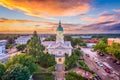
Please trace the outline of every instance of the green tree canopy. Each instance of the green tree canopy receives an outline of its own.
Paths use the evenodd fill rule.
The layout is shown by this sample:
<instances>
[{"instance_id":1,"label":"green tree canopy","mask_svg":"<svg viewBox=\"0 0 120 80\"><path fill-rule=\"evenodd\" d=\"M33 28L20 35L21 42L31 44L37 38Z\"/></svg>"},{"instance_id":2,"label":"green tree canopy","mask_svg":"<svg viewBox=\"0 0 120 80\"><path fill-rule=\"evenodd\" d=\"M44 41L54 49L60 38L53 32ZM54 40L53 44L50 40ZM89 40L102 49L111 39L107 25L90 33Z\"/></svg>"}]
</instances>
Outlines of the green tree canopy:
<instances>
[{"instance_id":1,"label":"green tree canopy","mask_svg":"<svg viewBox=\"0 0 120 80\"><path fill-rule=\"evenodd\" d=\"M99 39L105 43L107 43L107 37L106 37Z\"/></svg>"},{"instance_id":2,"label":"green tree canopy","mask_svg":"<svg viewBox=\"0 0 120 80\"><path fill-rule=\"evenodd\" d=\"M56 64L54 55L52 55L48 53L44 54L45 53L41 54L44 55L38 60L41 62L38 62L42 65L41 66L45 67L49 67L55 65Z\"/></svg>"},{"instance_id":3,"label":"green tree canopy","mask_svg":"<svg viewBox=\"0 0 120 80\"><path fill-rule=\"evenodd\" d=\"M79 56L78 56L74 53L73 52L71 56L66 55L65 64L65 66L67 70L70 69L71 69L77 66L77 64L76 64L79 58Z\"/></svg>"},{"instance_id":4,"label":"green tree canopy","mask_svg":"<svg viewBox=\"0 0 120 80\"><path fill-rule=\"evenodd\" d=\"M10 68L8 67L17 63L24 65L22 66L27 66L30 71L31 74L36 71L40 69L36 63L35 65L35 60L32 56L25 54L21 54L17 55L13 57L9 60L7 61L6 66L8 68Z\"/></svg>"},{"instance_id":5,"label":"green tree canopy","mask_svg":"<svg viewBox=\"0 0 120 80\"><path fill-rule=\"evenodd\" d=\"M71 42L72 44L72 46L81 45L79 44L83 42L81 38L72 38Z\"/></svg>"},{"instance_id":6,"label":"green tree canopy","mask_svg":"<svg viewBox=\"0 0 120 80\"><path fill-rule=\"evenodd\" d=\"M16 47L18 51L22 51L26 48L26 44L20 44L16 46Z\"/></svg>"},{"instance_id":7,"label":"green tree canopy","mask_svg":"<svg viewBox=\"0 0 120 80\"><path fill-rule=\"evenodd\" d=\"M20 64L13 64L15 65L11 65L6 71L2 78L4 80L29 80L30 74L30 72L28 68Z\"/></svg>"},{"instance_id":8,"label":"green tree canopy","mask_svg":"<svg viewBox=\"0 0 120 80\"><path fill-rule=\"evenodd\" d=\"M109 54L110 54L115 58L119 60L120 60L120 44L118 43L114 43L113 41L112 45L107 47L106 50Z\"/></svg>"},{"instance_id":9,"label":"green tree canopy","mask_svg":"<svg viewBox=\"0 0 120 80\"><path fill-rule=\"evenodd\" d=\"M78 48L74 50L74 52L77 56L82 57L83 55L80 50L79 48Z\"/></svg>"},{"instance_id":10,"label":"green tree canopy","mask_svg":"<svg viewBox=\"0 0 120 80\"><path fill-rule=\"evenodd\" d=\"M47 38L43 41L55 41L55 36L51 36L50 38Z\"/></svg>"},{"instance_id":11,"label":"green tree canopy","mask_svg":"<svg viewBox=\"0 0 120 80\"><path fill-rule=\"evenodd\" d=\"M38 36L36 30L33 35L33 36L29 42L27 47L29 51L28 53L33 56L36 60L36 62L39 62L39 60L43 55L42 54L44 49L45 49L43 45L42 45L40 40Z\"/></svg>"},{"instance_id":12,"label":"green tree canopy","mask_svg":"<svg viewBox=\"0 0 120 80\"><path fill-rule=\"evenodd\" d=\"M102 53L106 53L106 49L108 45L102 41L98 43L94 46L94 49L95 51L98 50L102 52Z\"/></svg>"},{"instance_id":13,"label":"green tree canopy","mask_svg":"<svg viewBox=\"0 0 120 80\"><path fill-rule=\"evenodd\" d=\"M7 44L6 47L6 49L10 49L14 46L11 44Z\"/></svg>"},{"instance_id":14,"label":"green tree canopy","mask_svg":"<svg viewBox=\"0 0 120 80\"><path fill-rule=\"evenodd\" d=\"M0 80L5 71L5 65L1 63L0 64Z\"/></svg>"},{"instance_id":15,"label":"green tree canopy","mask_svg":"<svg viewBox=\"0 0 120 80\"><path fill-rule=\"evenodd\" d=\"M75 72L70 72L66 75L65 79L66 77L66 80L85 80L87 79L83 77Z\"/></svg>"}]
</instances>

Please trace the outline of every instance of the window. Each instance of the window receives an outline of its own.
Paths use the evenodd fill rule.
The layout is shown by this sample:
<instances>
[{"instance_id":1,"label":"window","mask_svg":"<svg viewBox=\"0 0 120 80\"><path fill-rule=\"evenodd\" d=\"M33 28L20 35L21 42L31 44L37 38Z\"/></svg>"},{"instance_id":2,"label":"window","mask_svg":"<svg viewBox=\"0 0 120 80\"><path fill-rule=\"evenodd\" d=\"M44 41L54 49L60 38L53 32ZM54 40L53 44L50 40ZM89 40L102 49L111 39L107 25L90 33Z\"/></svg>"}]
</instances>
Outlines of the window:
<instances>
[{"instance_id":1,"label":"window","mask_svg":"<svg viewBox=\"0 0 120 80\"><path fill-rule=\"evenodd\" d=\"M59 50L58 54L62 54L61 50L60 52Z\"/></svg>"}]
</instances>

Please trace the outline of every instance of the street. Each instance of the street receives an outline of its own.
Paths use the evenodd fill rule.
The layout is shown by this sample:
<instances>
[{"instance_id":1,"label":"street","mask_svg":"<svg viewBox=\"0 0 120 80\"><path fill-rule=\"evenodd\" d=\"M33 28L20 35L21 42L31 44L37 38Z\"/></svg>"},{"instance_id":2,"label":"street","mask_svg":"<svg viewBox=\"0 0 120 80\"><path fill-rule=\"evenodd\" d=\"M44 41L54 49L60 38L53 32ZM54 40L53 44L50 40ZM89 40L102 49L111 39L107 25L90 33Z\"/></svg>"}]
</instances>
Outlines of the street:
<instances>
[{"instance_id":1,"label":"street","mask_svg":"<svg viewBox=\"0 0 120 80\"><path fill-rule=\"evenodd\" d=\"M81 48L81 50L84 54L84 56L83 56L86 63L94 72L102 78L102 80L119 80L120 78L117 76L120 75L118 72L120 71L117 71L113 68L115 67L110 66L108 62L104 60L101 59L96 53L97 52L93 52L92 53L91 48ZM99 66L94 62L93 58L96 58L106 66L110 68L112 70L112 74L113 72L118 74L119 75L111 74L104 71L106 70L102 69L104 68ZM85 55L85 54L89 54L89 57Z\"/></svg>"},{"instance_id":2,"label":"street","mask_svg":"<svg viewBox=\"0 0 120 80\"><path fill-rule=\"evenodd\" d=\"M0 54L0 62L4 62L3 63L5 62L11 57L21 53L21 51L18 51L14 48L12 49L6 54Z\"/></svg>"}]
</instances>

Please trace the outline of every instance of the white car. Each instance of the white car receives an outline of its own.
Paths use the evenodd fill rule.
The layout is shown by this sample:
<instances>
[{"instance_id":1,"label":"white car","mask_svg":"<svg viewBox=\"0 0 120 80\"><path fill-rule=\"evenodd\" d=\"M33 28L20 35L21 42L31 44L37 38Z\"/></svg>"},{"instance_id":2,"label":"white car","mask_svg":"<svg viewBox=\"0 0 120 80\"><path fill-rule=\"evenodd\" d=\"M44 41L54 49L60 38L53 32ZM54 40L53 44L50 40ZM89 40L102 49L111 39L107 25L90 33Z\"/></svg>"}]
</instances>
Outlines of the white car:
<instances>
[{"instance_id":1,"label":"white car","mask_svg":"<svg viewBox=\"0 0 120 80\"><path fill-rule=\"evenodd\" d=\"M96 62L100 61L96 58L93 58L94 62L98 63Z\"/></svg>"},{"instance_id":2,"label":"white car","mask_svg":"<svg viewBox=\"0 0 120 80\"><path fill-rule=\"evenodd\" d=\"M91 49L91 52L94 52L94 49Z\"/></svg>"},{"instance_id":3,"label":"white car","mask_svg":"<svg viewBox=\"0 0 120 80\"><path fill-rule=\"evenodd\" d=\"M98 61L97 64L101 67L105 66L102 64L104 63L102 63Z\"/></svg>"}]
</instances>

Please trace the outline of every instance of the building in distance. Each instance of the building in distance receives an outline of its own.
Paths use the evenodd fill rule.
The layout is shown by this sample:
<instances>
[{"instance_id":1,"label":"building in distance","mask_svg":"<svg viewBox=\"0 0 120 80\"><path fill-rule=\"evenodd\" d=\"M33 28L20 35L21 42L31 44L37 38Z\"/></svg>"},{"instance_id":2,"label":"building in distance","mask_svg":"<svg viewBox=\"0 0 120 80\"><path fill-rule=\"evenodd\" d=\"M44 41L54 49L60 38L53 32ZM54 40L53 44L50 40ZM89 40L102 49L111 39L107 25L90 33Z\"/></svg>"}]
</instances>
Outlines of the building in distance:
<instances>
[{"instance_id":1,"label":"building in distance","mask_svg":"<svg viewBox=\"0 0 120 80\"><path fill-rule=\"evenodd\" d=\"M108 38L108 45L112 45L113 42L118 43L120 43L120 38Z\"/></svg>"},{"instance_id":2,"label":"building in distance","mask_svg":"<svg viewBox=\"0 0 120 80\"><path fill-rule=\"evenodd\" d=\"M0 54L6 53L6 48L7 40L0 40Z\"/></svg>"},{"instance_id":3,"label":"building in distance","mask_svg":"<svg viewBox=\"0 0 120 80\"><path fill-rule=\"evenodd\" d=\"M18 37L15 41L15 44L27 44L27 42L33 37L30 35L28 36L22 36Z\"/></svg>"}]
</instances>

